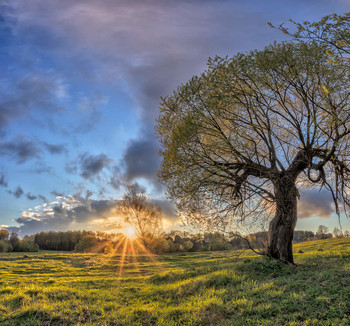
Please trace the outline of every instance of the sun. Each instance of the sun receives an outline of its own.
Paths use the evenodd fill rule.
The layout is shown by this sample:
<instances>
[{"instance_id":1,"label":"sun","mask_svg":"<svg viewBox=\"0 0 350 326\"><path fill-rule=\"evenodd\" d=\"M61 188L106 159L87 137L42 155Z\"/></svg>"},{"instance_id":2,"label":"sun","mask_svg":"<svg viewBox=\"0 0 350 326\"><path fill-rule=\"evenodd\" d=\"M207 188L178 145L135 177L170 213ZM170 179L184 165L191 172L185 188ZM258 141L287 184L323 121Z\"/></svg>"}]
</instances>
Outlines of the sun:
<instances>
[{"instance_id":1,"label":"sun","mask_svg":"<svg viewBox=\"0 0 350 326\"><path fill-rule=\"evenodd\" d=\"M130 226L128 227L124 229L123 229L122 233L128 238L130 239L134 239L136 238L136 234L134 229Z\"/></svg>"}]
</instances>

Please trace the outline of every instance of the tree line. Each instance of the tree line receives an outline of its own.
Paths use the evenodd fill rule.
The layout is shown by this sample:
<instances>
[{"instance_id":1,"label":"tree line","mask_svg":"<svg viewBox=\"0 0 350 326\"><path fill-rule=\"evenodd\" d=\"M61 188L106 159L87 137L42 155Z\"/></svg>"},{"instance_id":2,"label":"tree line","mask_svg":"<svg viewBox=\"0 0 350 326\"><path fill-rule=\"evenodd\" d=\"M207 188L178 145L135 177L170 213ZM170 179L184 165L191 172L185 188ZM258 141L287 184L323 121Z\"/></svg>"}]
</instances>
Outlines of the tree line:
<instances>
[{"instance_id":1,"label":"tree line","mask_svg":"<svg viewBox=\"0 0 350 326\"><path fill-rule=\"evenodd\" d=\"M111 233L87 231L57 231L42 232L19 239L18 235L14 232L10 233L3 228L0 232L0 252L33 252L41 250L87 252L91 252L113 254L111 253L120 254L125 248L121 243L125 242L126 236L120 233ZM225 235L219 232L191 234L187 232L173 231L159 236L146 235L142 239L138 238L134 240L129 240L128 251L131 243L135 253L140 254L145 253L145 249L150 252L156 254L179 252L193 252L227 250L237 250L253 248L256 249L262 249L266 247L268 240L268 232L264 231L254 233L244 237L235 233L229 233ZM294 231L294 243L336 237L350 237L350 231L342 232L339 228L335 228L331 234L326 226L320 225L315 233L311 231Z\"/></svg>"},{"instance_id":2,"label":"tree line","mask_svg":"<svg viewBox=\"0 0 350 326\"><path fill-rule=\"evenodd\" d=\"M10 233L5 229L1 229L0 232L0 252L35 252L39 251L39 246L33 241L33 237L31 236L26 236L22 239L19 239L18 234L13 231L12 231L10 236Z\"/></svg>"}]
</instances>

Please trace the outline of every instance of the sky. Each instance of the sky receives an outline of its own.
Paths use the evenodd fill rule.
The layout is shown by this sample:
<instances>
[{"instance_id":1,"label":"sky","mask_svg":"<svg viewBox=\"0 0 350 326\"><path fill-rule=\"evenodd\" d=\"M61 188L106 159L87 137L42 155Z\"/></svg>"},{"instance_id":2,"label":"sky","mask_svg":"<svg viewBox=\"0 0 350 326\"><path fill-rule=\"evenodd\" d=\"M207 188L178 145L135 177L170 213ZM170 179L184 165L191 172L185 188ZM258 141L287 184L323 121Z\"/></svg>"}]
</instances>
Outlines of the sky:
<instances>
[{"instance_id":1,"label":"sky","mask_svg":"<svg viewBox=\"0 0 350 326\"><path fill-rule=\"evenodd\" d=\"M287 39L280 31L267 27L267 21L278 25L292 19L296 21L315 21L331 13L343 14L350 11L350 0L251 0L247 1L235 0L93 0L0 0L0 226L16 230L21 236L41 231L79 229L117 232L121 225L114 206L123 193L124 185L136 181L146 188L151 200L163 208L165 229L177 228L179 224L174 207L165 197L165 189L157 181L156 172L160 164L159 148L154 129L162 96L170 95L177 86L205 70L208 58L216 55L225 56L261 48L270 43ZM320 224L333 228L339 226L330 195L316 190L304 192L299 205L299 217L297 228L315 231ZM342 228L350 230L350 222L342 217Z\"/></svg>"}]
</instances>

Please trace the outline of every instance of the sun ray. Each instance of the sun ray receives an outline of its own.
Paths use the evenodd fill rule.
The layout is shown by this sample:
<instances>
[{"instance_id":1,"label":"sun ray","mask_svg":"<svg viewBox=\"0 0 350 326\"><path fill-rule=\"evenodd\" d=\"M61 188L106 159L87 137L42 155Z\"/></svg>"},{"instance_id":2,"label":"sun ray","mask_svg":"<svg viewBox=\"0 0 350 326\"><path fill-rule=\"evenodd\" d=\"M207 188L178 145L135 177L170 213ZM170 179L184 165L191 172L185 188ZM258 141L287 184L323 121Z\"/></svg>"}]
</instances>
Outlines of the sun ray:
<instances>
[{"instance_id":1,"label":"sun ray","mask_svg":"<svg viewBox=\"0 0 350 326\"><path fill-rule=\"evenodd\" d=\"M123 270L125 259L126 252L129 239L127 238L125 238L124 244L122 252L120 259L119 277L120 278L121 278Z\"/></svg>"},{"instance_id":2,"label":"sun ray","mask_svg":"<svg viewBox=\"0 0 350 326\"><path fill-rule=\"evenodd\" d=\"M114 254L116 254L118 249L122 243L123 243L126 238L124 235L123 236L118 242L115 248L114 249Z\"/></svg>"},{"instance_id":3,"label":"sun ray","mask_svg":"<svg viewBox=\"0 0 350 326\"><path fill-rule=\"evenodd\" d=\"M139 269L138 266L137 256L136 255L134 246L132 241L130 241L130 248L132 256L132 258L134 265L137 270Z\"/></svg>"},{"instance_id":4,"label":"sun ray","mask_svg":"<svg viewBox=\"0 0 350 326\"><path fill-rule=\"evenodd\" d=\"M149 251L141 241L137 238L136 240L135 238L135 241L139 247L152 261L156 261L156 259L154 255Z\"/></svg>"}]
</instances>

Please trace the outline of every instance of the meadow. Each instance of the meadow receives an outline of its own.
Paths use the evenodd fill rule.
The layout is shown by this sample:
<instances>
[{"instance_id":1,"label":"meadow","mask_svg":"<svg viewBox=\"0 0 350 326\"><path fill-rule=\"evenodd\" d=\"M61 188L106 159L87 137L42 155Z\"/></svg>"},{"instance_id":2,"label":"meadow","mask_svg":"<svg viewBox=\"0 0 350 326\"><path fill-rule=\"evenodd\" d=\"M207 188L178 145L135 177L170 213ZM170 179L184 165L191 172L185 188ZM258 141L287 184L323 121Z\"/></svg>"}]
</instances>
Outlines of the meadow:
<instances>
[{"instance_id":1,"label":"meadow","mask_svg":"<svg viewBox=\"0 0 350 326\"><path fill-rule=\"evenodd\" d=\"M26 254L20 253L0 254L0 325L224 325L350 325L350 238L342 238L305 242L294 246L296 268L254 254L248 251L242 252L235 251L188 253L180 253L154 256L140 255L134 258L130 253L123 257L119 255L65 253L44 251Z\"/></svg>"}]
</instances>

